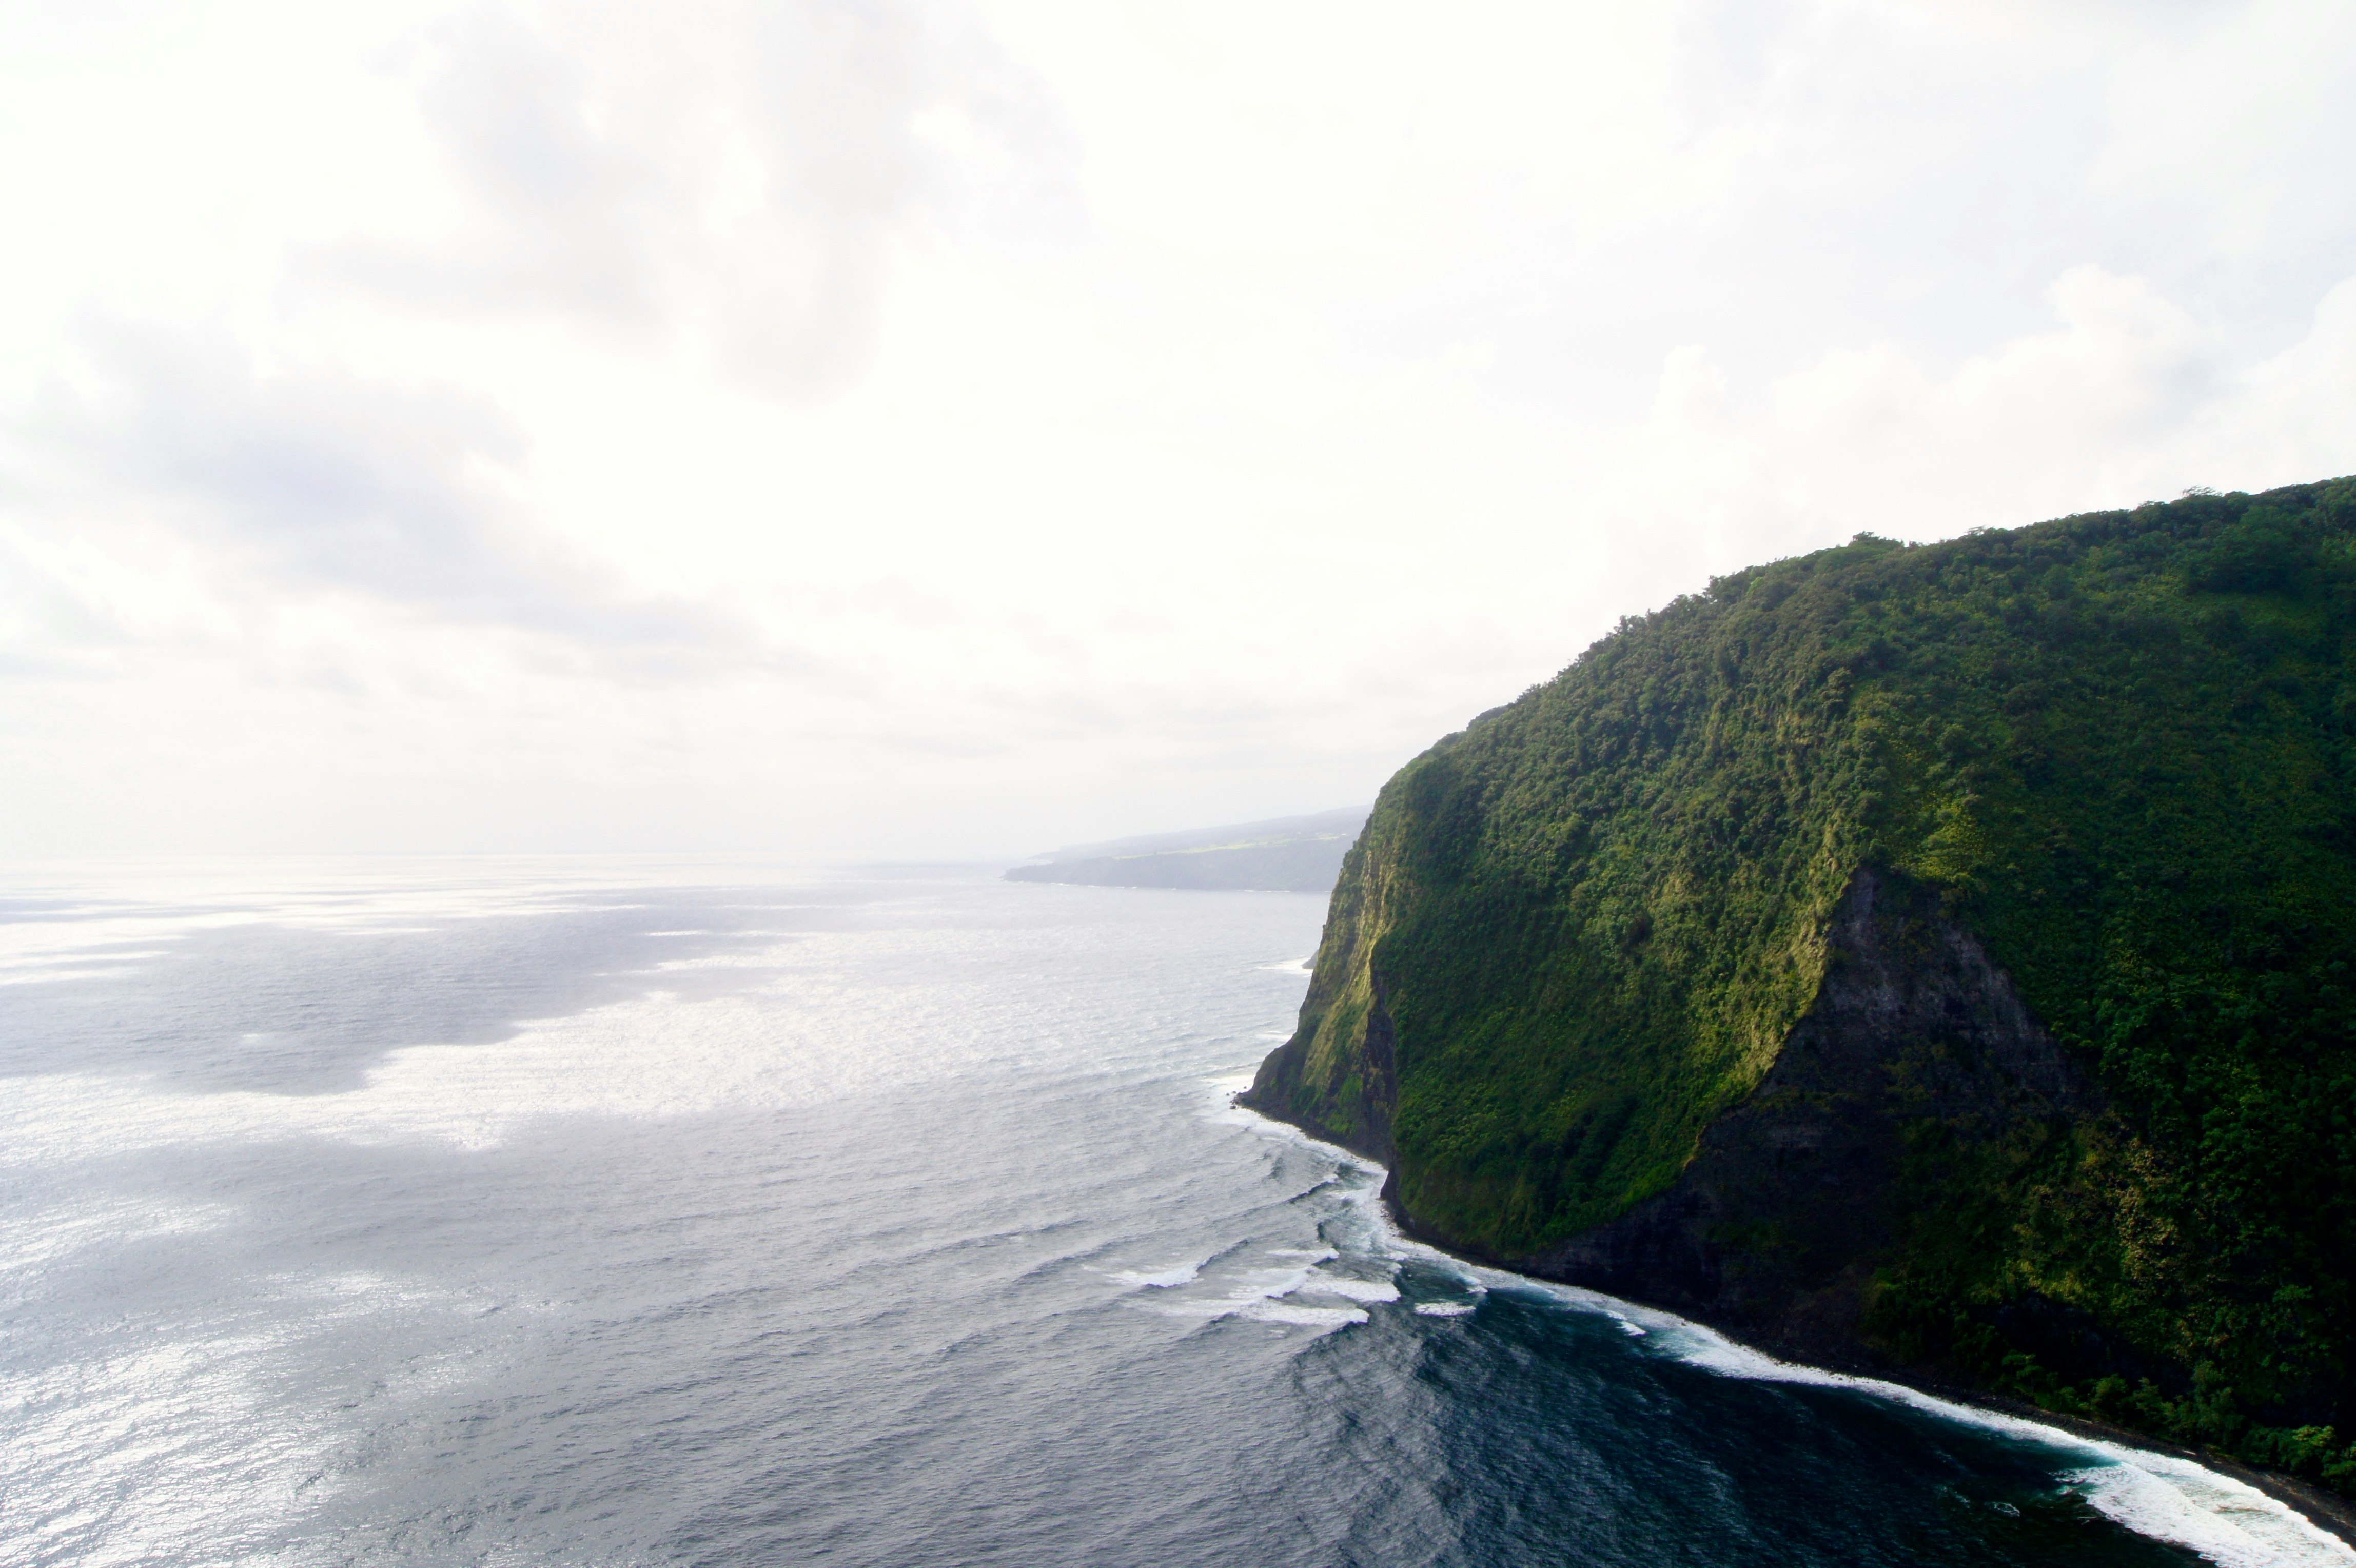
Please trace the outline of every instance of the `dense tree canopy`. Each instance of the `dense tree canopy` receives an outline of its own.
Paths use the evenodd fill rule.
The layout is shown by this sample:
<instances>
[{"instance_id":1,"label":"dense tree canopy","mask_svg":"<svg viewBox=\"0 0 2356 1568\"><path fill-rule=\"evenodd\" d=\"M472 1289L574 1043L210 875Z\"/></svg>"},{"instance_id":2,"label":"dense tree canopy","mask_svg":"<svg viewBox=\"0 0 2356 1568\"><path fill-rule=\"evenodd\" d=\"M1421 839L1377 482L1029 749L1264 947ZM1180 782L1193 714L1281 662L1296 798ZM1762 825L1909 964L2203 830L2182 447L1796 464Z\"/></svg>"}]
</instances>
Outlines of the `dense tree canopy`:
<instances>
[{"instance_id":1,"label":"dense tree canopy","mask_svg":"<svg viewBox=\"0 0 2356 1568\"><path fill-rule=\"evenodd\" d=\"M2111 1109L2032 1151L1958 1167L1925 1127L1909 1238L1878 1275L1871 1329L1892 1356L1936 1359L2033 1396L2356 1482L2356 1450L2323 1429L2349 1424L2356 1259L2356 480L2249 495L2208 495L1912 547L1879 538L1739 573L1614 631L1558 677L1437 745L1393 779L1344 872L1279 1108L1396 1158L1401 1202L1433 1230L1503 1257L1526 1253L1601 1223L1676 1179L1708 1123L1757 1085L1824 974L1826 921L1855 868L1870 864L1933 886L2102 1088ZM2011 1343L2006 1307L2028 1300L2083 1316L2156 1370L2152 1380L2070 1381ZM1368 1019L1388 1019L1394 1104L1369 1088Z\"/></svg>"}]
</instances>

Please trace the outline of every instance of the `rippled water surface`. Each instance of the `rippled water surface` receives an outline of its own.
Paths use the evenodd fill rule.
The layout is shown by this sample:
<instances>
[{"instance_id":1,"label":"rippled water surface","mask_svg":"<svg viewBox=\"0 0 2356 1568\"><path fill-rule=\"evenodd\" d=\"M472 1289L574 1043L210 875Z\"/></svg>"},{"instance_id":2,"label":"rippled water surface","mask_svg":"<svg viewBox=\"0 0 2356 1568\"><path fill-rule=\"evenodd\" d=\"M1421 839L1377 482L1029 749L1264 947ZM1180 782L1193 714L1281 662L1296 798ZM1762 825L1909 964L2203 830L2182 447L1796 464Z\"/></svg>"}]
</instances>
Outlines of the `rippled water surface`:
<instances>
[{"instance_id":1,"label":"rippled water surface","mask_svg":"<svg viewBox=\"0 0 2356 1568\"><path fill-rule=\"evenodd\" d=\"M1666 1316L1466 1268L1390 1238L1373 1202L1380 1172L1227 1107L1227 1097L1290 1022L1323 910L1322 898L1013 886L960 868L811 874L749 864L476 862L115 867L15 874L0 896L0 1561L24 1564L374 1563L1308 1564L2356 1564L2356 1555L2248 1489L2196 1469L1778 1368Z\"/></svg>"}]
</instances>

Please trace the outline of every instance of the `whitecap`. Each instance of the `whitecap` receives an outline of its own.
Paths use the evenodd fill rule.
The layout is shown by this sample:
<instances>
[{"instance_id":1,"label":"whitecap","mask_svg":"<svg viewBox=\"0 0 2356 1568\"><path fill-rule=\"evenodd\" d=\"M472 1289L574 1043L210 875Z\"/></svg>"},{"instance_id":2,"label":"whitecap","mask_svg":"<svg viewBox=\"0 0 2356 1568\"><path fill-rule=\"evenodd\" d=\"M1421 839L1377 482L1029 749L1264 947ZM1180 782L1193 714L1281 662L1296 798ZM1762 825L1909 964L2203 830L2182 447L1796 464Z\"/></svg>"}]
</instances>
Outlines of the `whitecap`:
<instances>
[{"instance_id":1,"label":"whitecap","mask_svg":"<svg viewBox=\"0 0 2356 1568\"><path fill-rule=\"evenodd\" d=\"M1398 1300L1401 1294L1397 1285L1387 1281L1371 1281L1328 1273L1322 1271L1312 1275L1301 1288L1303 1292L1326 1294L1365 1303L1387 1303Z\"/></svg>"},{"instance_id":2,"label":"whitecap","mask_svg":"<svg viewBox=\"0 0 2356 1568\"><path fill-rule=\"evenodd\" d=\"M1229 1317L1248 1321L1312 1327L1327 1332L1368 1322L1369 1315L1362 1308L1321 1307L1281 1299L1258 1296L1248 1299L1196 1300L1157 1305L1152 1310L1164 1316L1215 1321Z\"/></svg>"},{"instance_id":3,"label":"whitecap","mask_svg":"<svg viewBox=\"0 0 2356 1568\"><path fill-rule=\"evenodd\" d=\"M2061 1477L2098 1511L2139 1534L2189 1548L2224 1568L2289 1568L2293 1565L2356 1565L2356 1549L2266 1493L2195 1462L2104 1440L2087 1438L2023 1417L1957 1404L1895 1383L1789 1363L1732 1342L1710 1329L1663 1314L1647 1314L1662 1320L1663 1343L1682 1359L1730 1377L1848 1389L2093 1461Z\"/></svg>"},{"instance_id":4,"label":"whitecap","mask_svg":"<svg viewBox=\"0 0 2356 1568\"><path fill-rule=\"evenodd\" d=\"M1248 1069L1236 1072L1218 1075L1202 1080L1213 1098L1215 1118L1221 1114L1234 1112L1233 1100L1236 1095L1249 1088L1256 1076L1256 1069Z\"/></svg>"},{"instance_id":5,"label":"whitecap","mask_svg":"<svg viewBox=\"0 0 2356 1568\"><path fill-rule=\"evenodd\" d=\"M1327 1308L1306 1305L1286 1301L1259 1301L1239 1309L1235 1316L1253 1321L1313 1327L1326 1332L1369 1322L1369 1314L1359 1308Z\"/></svg>"},{"instance_id":6,"label":"whitecap","mask_svg":"<svg viewBox=\"0 0 2356 1568\"><path fill-rule=\"evenodd\" d=\"M1238 1106L1236 1112L1266 1135L1325 1153L1341 1167L1373 1178L1355 1199L1364 1207L1373 1231L1372 1251L1386 1257L1411 1257L1471 1282L1490 1282L1551 1297L1568 1306L1616 1317L1625 1330L1694 1365L1731 1377L1843 1388L1892 1401L1947 1419L2029 1441L2092 1461L2059 1477L2106 1517L2138 1534L2186 1547L2224 1568L2356 1568L2356 1548L2257 1488L2190 1461L2101 1440L2087 1439L2035 1421L1957 1404L1893 1383L1784 1362L1676 1316L1591 1292L1473 1264L1398 1234L1376 1197L1387 1171L1378 1164ZM1415 1309L1425 1316L1462 1316L1455 1312L1432 1312L1428 1302Z\"/></svg>"}]
</instances>

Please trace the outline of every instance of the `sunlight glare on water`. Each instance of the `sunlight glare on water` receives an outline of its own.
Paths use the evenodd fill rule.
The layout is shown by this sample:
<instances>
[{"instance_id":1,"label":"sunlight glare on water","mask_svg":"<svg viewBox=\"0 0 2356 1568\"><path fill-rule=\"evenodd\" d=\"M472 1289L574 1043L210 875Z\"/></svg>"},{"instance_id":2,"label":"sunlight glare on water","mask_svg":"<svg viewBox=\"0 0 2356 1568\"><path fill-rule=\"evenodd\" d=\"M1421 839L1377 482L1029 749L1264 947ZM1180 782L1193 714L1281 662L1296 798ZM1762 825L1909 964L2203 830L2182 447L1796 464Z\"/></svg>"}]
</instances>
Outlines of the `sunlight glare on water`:
<instances>
[{"instance_id":1,"label":"sunlight glare on water","mask_svg":"<svg viewBox=\"0 0 2356 1568\"><path fill-rule=\"evenodd\" d=\"M1013 886L961 867L818 873L750 863L510 861L59 868L0 887L0 1559L29 1564L590 1563L2356 1563L2356 1554L2238 1483L2188 1466L1772 1362L1665 1315L1469 1267L1394 1237L1376 1203L1381 1172L1228 1104L1297 1008L1324 908L1321 897Z\"/></svg>"}]
</instances>

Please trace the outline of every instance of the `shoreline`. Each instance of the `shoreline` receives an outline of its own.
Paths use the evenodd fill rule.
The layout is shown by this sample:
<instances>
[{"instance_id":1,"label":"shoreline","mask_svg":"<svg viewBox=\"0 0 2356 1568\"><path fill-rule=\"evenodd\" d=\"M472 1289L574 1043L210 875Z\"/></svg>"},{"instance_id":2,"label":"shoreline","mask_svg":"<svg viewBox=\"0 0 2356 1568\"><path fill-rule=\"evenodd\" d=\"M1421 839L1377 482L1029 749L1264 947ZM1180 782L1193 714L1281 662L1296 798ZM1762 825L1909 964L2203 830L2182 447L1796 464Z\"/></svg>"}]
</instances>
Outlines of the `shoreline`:
<instances>
[{"instance_id":1,"label":"shoreline","mask_svg":"<svg viewBox=\"0 0 2356 1568\"><path fill-rule=\"evenodd\" d=\"M2057 1428L2076 1436L2185 1460L2253 1487L2297 1512L2310 1524L2356 1550L2356 1502L2298 1477L2254 1467L2233 1456L2190 1446L2092 1419L2049 1411L2028 1402L1880 1374L1879 1380L1909 1387L1941 1400Z\"/></svg>"},{"instance_id":2,"label":"shoreline","mask_svg":"<svg viewBox=\"0 0 2356 1568\"><path fill-rule=\"evenodd\" d=\"M1392 1236L1457 1262L1545 1288L1579 1290L1600 1300L1618 1301L1699 1327L1777 1365L1867 1383L1879 1382L1952 1405L2051 1429L2065 1435L2188 1462L2261 1493L2322 1533L2356 1552L2356 1503L2298 1477L2254 1467L2234 1457L2083 1417L2051 1412L2028 1402L1956 1383L1925 1372L1869 1366L1817 1366L1791 1360L1727 1327L1667 1308L1509 1268L1491 1260L1467 1254L1427 1238L1395 1205L1395 1180L1387 1164L1243 1103L1239 1094L1230 1096L1230 1106L1382 1175L1374 1206Z\"/></svg>"},{"instance_id":3,"label":"shoreline","mask_svg":"<svg viewBox=\"0 0 2356 1568\"><path fill-rule=\"evenodd\" d=\"M2072 1436L2189 1462L2255 1489L2297 1514L2308 1524L2356 1552L2356 1503L2298 1477L2253 1466L2236 1457L2088 1418L2054 1412L2029 1402L1967 1386L1917 1370L1873 1366L1861 1361L1850 1366L1817 1366L1791 1359L1730 1328L1658 1305L1525 1273L1459 1252L1417 1233L1395 1205L1387 1178L1378 1199L1386 1222L1399 1235L1455 1261L1540 1285L1585 1290L1601 1299L1619 1300L1703 1327L1738 1347L1782 1366L1907 1390L1952 1405L2044 1426Z\"/></svg>"}]
</instances>

